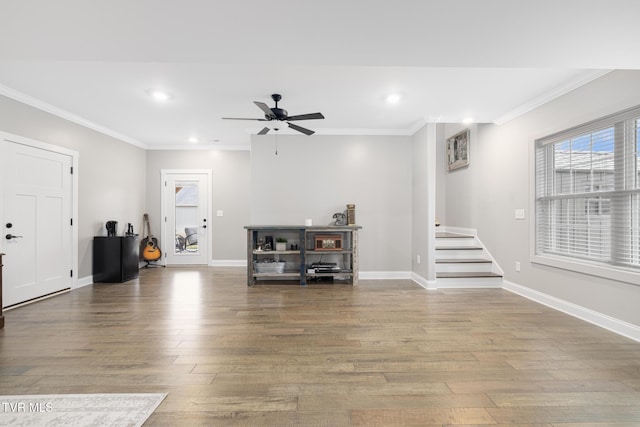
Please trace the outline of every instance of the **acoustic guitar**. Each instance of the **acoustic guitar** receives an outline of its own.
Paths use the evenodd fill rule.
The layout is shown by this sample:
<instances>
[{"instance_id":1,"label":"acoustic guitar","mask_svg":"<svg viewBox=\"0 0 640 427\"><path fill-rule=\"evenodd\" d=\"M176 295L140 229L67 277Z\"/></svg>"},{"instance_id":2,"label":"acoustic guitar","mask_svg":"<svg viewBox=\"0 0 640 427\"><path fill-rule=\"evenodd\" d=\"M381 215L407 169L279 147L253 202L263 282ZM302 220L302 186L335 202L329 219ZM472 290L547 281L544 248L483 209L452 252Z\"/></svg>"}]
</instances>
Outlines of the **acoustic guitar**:
<instances>
[{"instance_id":1,"label":"acoustic guitar","mask_svg":"<svg viewBox=\"0 0 640 427\"><path fill-rule=\"evenodd\" d=\"M146 226L147 231L147 235L141 242L141 249L142 257L146 262L156 261L161 258L162 254L160 249L158 246L158 240L151 233L150 223L148 214L146 212L143 217L144 226Z\"/></svg>"}]
</instances>

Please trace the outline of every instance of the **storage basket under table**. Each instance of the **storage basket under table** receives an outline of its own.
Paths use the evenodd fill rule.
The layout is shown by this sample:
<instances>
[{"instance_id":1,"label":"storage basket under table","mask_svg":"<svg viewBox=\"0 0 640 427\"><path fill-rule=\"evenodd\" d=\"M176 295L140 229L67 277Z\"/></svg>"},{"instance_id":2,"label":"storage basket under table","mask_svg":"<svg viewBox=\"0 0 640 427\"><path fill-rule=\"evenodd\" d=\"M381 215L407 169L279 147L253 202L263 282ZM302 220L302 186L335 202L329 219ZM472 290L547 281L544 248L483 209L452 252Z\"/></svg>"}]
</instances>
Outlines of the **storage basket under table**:
<instances>
[{"instance_id":1,"label":"storage basket under table","mask_svg":"<svg viewBox=\"0 0 640 427\"><path fill-rule=\"evenodd\" d=\"M254 262L254 271L259 274L280 274L284 272L285 262Z\"/></svg>"}]
</instances>

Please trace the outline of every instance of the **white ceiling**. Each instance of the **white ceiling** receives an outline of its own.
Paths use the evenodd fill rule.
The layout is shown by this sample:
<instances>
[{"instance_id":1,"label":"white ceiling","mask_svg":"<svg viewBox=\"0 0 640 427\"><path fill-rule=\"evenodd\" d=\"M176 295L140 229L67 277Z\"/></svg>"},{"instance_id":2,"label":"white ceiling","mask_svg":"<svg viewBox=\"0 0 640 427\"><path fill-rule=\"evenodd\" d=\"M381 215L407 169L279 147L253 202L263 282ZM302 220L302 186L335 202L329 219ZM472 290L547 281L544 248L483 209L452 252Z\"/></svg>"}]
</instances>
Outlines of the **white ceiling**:
<instances>
[{"instance_id":1,"label":"white ceiling","mask_svg":"<svg viewBox=\"0 0 640 427\"><path fill-rule=\"evenodd\" d=\"M501 123L613 69L640 69L640 55L635 54L640 36L640 0L540 0L532 1L502 0L338 0L310 1L125 0L23 0L0 2L0 92L145 148L248 147L251 134L264 127L262 122L221 120L222 117L264 117L252 101L260 101L272 106L271 92L284 95L279 105L293 115L321 111L327 119L297 122L322 134L410 135L427 121L456 122L471 116L475 121ZM175 97L163 105L155 102L145 92L153 88L165 89ZM396 106L384 102L392 91L403 96ZM195 146L187 141L191 135L201 140Z\"/></svg>"}]
</instances>

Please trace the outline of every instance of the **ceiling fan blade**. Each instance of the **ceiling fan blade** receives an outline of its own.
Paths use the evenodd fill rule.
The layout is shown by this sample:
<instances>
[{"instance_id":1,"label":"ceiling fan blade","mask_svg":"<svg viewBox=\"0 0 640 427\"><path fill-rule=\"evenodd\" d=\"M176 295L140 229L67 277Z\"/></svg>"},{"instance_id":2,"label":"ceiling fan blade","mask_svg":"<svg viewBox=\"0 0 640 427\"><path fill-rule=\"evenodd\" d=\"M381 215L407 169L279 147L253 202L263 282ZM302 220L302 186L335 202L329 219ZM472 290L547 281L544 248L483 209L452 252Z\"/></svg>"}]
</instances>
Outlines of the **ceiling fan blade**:
<instances>
[{"instance_id":1,"label":"ceiling fan blade","mask_svg":"<svg viewBox=\"0 0 640 427\"><path fill-rule=\"evenodd\" d=\"M295 130L305 134L307 135L311 135L315 133L314 131L310 130L294 124L288 123L287 123L289 127Z\"/></svg>"},{"instance_id":2,"label":"ceiling fan blade","mask_svg":"<svg viewBox=\"0 0 640 427\"><path fill-rule=\"evenodd\" d=\"M266 116L270 117L275 118L275 116L273 112L271 110L265 103L254 101L255 106L256 105L264 112Z\"/></svg>"},{"instance_id":3,"label":"ceiling fan blade","mask_svg":"<svg viewBox=\"0 0 640 427\"><path fill-rule=\"evenodd\" d=\"M247 118L234 118L224 117L221 119L232 120L243 120L260 121L269 121L265 119Z\"/></svg>"},{"instance_id":4,"label":"ceiling fan blade","mask_svg":"<svg viewBox=\"0 0 640 427\"><path fill-rule=\"evenodd\" d=\"M256 134L258 135L264 135L268 133L270 129L267 127L265 127Z\"/></svg>"},{"instance_id":5,"label":"ceiling fan blade","mask_svg":"<svg viewBox=\"0 0 640 427\"><path fill-rule=\"evenodd\" d=\"M311 113L309 114L298 115L292 116L290 116L286 119L289 121L303 120L318 119L323 119L325 118L322 113Z\"/></svg>"}]
</instances>

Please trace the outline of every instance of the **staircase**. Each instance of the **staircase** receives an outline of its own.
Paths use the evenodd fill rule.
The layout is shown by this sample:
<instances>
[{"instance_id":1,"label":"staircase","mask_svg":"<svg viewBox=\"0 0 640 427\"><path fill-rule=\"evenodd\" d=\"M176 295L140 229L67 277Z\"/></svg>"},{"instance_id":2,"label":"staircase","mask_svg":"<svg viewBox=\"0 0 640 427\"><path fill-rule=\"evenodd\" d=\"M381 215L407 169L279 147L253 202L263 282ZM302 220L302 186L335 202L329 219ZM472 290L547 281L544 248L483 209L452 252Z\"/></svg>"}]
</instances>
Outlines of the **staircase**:
<instances>
[{"instance_id":1,"label":"staircase","mask_svg":"<svg viewBox=\"0 0 640 427\"><path fill-rule=\"evenodd\" d=\"M436 280L439 287L501 287L503 274L476 236L446 232L437 232L436 237Z\"/></svg>"}]
</instances>

